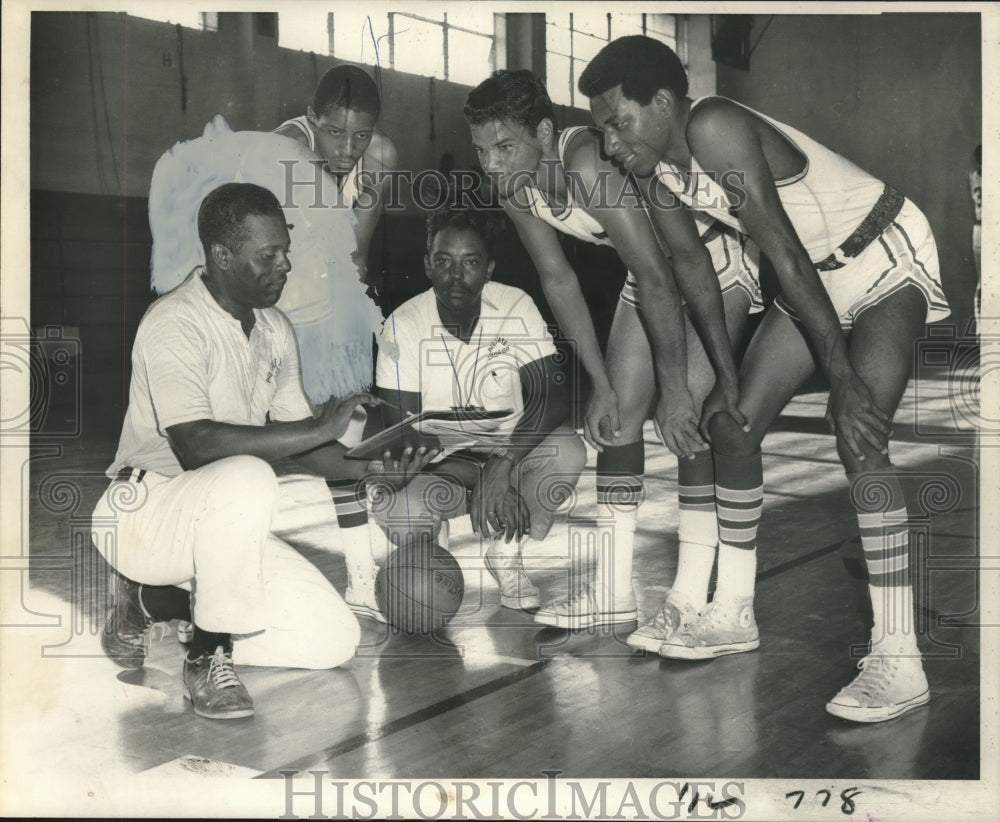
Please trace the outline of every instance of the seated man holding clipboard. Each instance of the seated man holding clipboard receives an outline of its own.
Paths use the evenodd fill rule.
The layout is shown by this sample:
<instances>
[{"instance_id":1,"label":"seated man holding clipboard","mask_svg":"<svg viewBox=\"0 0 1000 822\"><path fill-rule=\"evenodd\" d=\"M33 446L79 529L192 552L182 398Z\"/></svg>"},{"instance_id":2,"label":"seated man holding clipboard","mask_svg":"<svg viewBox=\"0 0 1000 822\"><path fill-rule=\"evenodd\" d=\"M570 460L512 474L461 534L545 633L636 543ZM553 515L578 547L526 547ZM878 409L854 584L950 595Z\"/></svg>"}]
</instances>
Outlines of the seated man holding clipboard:
<instances>
[{"instance_id":1,"label":"seated man holding clipboard","mask_svg":"<svg viewBox=\"0 0 1000 822\"><path fill-rule=\"evenodd\" d=\"M433 287L403 304L385 320L379 343L376 380L384 424L399 435L379 448L398 459L404 447L442 445L444 457L425 467L403 490L372 503L372 513L394 544L437 537L443 520L470 513L473 531L489 541L484 564L500 585L502 606L517 609L538 608L540 596L522 568L520 543L524 537L543 539L551 527L556 510L573 490L587 458L581 438L565 423L573 405L565 379L557 379L554 342L531 298L520 289L492 282L494 241L500 228L497 216L486 212L448 209L429 216L425 270Z\"/></svg>"}]
</instances>

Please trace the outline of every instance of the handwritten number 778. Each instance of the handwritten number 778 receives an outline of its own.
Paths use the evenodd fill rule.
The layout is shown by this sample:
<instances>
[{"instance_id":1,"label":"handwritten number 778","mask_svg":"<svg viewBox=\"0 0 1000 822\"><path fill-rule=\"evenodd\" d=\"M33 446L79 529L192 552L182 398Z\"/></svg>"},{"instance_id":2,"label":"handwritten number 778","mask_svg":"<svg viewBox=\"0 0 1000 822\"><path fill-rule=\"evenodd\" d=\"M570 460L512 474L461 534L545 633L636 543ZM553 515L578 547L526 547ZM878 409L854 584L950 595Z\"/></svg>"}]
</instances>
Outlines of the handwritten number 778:
<instances>
[{"instance_id":1,"label":"handwritten number 778","mask_svg":"<svg viewBox=\"0 0 1000 822\"><path fill-rule=\"evenodd\" d=\"M853 798L863 792L854 787L851 787L840 792L841 806L841 811L846 815L850 815L854 813L856 809ZM786 798L796 797L793 807L793 809L798 809L802 802L805 796L805 791L792 791L785 794ZM823 795L821 806L826 807L831 797L831 792L828 790L821 790L816 793L816 797Z\"/></svg>"}]
</instances>

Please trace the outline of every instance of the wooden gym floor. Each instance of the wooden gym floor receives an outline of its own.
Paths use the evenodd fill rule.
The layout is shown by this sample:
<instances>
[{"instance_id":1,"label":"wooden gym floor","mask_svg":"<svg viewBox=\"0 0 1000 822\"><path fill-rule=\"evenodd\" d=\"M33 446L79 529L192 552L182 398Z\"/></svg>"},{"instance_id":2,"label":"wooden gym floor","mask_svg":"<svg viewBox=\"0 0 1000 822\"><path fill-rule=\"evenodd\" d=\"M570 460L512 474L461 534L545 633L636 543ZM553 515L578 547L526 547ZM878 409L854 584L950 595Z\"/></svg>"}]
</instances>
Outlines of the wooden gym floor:
<instances>
[{"instance_id":1,"label":"wooden gym floor","mask_svg":"<svg viewBox=\"0 0 1000 822\"><path fill-rule=\"evenodd\" d=\"M105 483L101 473L113 456L116 437L50 438L34 442L24 512L30 519L29 573L4 575L5 596L21 596L22 615L4 639L23 661L10 676L26 687L17 716L27 732L15 735L19 762L37 758L54 768L125 786L129 773L185 771L196 760L234 778L276 777L279 770L327 770L333 778L543 778L542 771L558 770L566 777L667 777L672 774L722 774L734 778L974 780L980 777L978 445L969 409L977 408L976 361L965 361L953 347L944 358L926 357L904 400L895 425L894 462L907 470L922 648L932 693L931 704L892 722L865 726L827 716L824 702L853 677L860 644L867 640L862 585L848 575L841 557L856 551L856 526L832 440L824 423L825 393L802 394L792 402L764 443L765 510L760 532L756 611L762 639L758 652L687 664L635 652L608 630L573 633L534 625L529 615L499 608L495 584L478 566L480 549L465 520L452 524L451 549L465 570L467 594L457 619L433 641L395 635L365 619L363 645L351 663L328 672L244 668L242 674L258 709L253 719L221 723L197 718L182 698L179 677L182 653L174 634L154 640L145 669L124 673L101 655L98 637L104 618L107 569L86 542L89 512ZM676 558L676 462L647 429L647 494L636 542L635 581L642 619L654 611L674 573ZM569 586L569 531L594 526L593 452L573 506L544 543L526 546L525 565L546 596L556 596ZM343 591L344 571L339 555L309 555ZM6 745L18 727L5 727Z\"/></svg>"}]
</instances>

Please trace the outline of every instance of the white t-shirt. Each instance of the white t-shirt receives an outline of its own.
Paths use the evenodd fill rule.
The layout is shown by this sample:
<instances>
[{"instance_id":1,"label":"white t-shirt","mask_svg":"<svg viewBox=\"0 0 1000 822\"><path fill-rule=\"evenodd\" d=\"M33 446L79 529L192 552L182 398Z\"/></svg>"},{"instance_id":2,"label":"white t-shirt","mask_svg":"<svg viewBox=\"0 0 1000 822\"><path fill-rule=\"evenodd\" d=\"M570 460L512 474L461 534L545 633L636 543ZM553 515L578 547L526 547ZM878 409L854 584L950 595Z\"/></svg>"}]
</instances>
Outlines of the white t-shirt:
<instances>
[{"instance_id":1,"label":"white t-shirt","mask_svg":"<svg viewBox=\"0 0 1000 822\"><path fill-rule=\"evenodd\" d=\"M152 304L140 323L132 353L132 374L128 406L116 458L106 474L113 477L121 467L130 466L174 477L183 471L166 438L167 427L202 419L242 425L264 426L268 412L272 421L296 421L312 415L301 385L300 366L294 331L286 316L276 308L254 309L255 322L248 339L239 322L218 304L202 282L203 267L196 268L181 285Z\"/></svg>"},{"instance_id":2,"label":"white t-shirt","mask_svg":"<svg viewBox=\"0 0 1000 822\"><path fill-rule=\"evenodd\" d=\"M381 388L420 393L423 410L446 410L454 407L481 406L489 410L523 411L523 400L519 369L532 362L555 354L554 343L542 317L529 295L520 289L488 281L482 292L480 317L468 343L464 343L445 328L439 315L435 292L431 289L407 301L386 319L380 337L375 383ZM512 431L517 421L516 415L504 426Z\"/></svg>"}]
</instances>

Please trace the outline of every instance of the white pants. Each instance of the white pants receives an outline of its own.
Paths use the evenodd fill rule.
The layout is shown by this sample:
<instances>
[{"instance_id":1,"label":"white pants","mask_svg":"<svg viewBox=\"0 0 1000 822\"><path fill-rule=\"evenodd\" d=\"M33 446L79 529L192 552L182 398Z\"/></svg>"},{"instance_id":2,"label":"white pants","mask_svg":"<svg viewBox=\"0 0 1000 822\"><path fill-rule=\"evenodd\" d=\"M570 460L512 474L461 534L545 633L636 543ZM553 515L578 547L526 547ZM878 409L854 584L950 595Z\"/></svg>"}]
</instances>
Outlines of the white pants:
<instances>
[{"instance_id":1,"label":"white pants","mask_svg":"<svg viewBox=\"0 0 1000 822\"><path fill-rule=\"evenodd\" d=\"M234 661L240 664L322 669L334 667L352 658L360 641L360 625L330 582L317 568L276 535L281 534L327 550L339 547L339 530L332 502L323 478L298 475L278 479L267 462L251 456L233 456L171 478L147 472L140 482L113 481L95 508L92 522L94 541L100 553L121 574L142 584L178 586L192 591L192 614L195 624L208 631L234 634Z\"/></svg>"}]
</instances>

